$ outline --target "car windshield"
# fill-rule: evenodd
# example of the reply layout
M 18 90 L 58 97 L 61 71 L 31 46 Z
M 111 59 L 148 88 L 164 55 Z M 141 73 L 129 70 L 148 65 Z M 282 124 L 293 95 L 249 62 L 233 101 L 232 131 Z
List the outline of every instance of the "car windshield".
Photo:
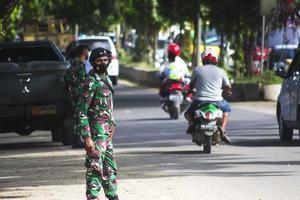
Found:
M 17 47 L 6 47 L 0 48 L 0 62 L 11 62 L 22 63 L 34 61 L 59 61 L 60 59 L 50 47 L 46 46 L 31 46 L 33 47 L 27 46 L 21 46 Z
M 109 40 L 101 39 L 97 39 L 97 40 L 95 39 L 91 40 L 87 39 L 85 40 L 79 40 L 78 43 L 80 44 L 84 44 L 90 47 L 90 49 L 94 49 L 98 47 L 101 47 L 107 49 L 111 51 L 112 50 L 110 45 L 108 41 Z
M 274 60 L 277 61 L 281 61 L 285 59 L 293 59 L 295 55 L 295 49 L 276 49 L 278 50 L 274 50 Z

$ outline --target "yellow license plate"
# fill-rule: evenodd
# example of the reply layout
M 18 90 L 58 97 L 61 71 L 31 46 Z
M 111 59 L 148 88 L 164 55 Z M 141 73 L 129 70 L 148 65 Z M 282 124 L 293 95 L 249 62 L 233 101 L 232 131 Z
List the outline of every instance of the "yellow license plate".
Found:
M 31 111 L 32 111 L 32 115 L 34 116 L 45 115 L 49 115 L 56 114 L 57 110 L 56 112 L 56 106 L 54 105 L 47 105 L 45 106 L 32 106 Z

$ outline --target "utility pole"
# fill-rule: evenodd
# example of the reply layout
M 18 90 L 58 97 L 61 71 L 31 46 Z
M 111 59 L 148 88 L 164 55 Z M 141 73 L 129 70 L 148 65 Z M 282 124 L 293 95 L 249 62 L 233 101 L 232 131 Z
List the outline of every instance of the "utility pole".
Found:
M 262 17 L 262 31 L 261 40 L 261 59 L 260 64 L 261 68 L 261 72 L 262 74 L 264 70 L 263 68 L 264 58 L 265 51 L 264 53 L 265 39 L 265 32 L 266 16 L 270 14 L 271 10 L 275 8 L 277 5 L 277 0 L 260 0 L 260 14 Z M 268 60 L 269 59 L 266 54 L 265 56 Z
M 198 67 L 201 63 L 201 54 L 200 50 L 201 40 L 201 22 L 200 13 L 198 13 L 197 16 L 197 24 L 198 28 L 197 35 L 197 39 L 196 54 L 196 63 Z
M 264 48 L 265 32 L 265 15 L 263 15 L 262 18 L 262 34 L 261 38 L 262 36 L 261 45 L 261 64 L 260 62 L 261 69 L 261 73 L 263 73 L 264 69 L 264 54 L 265 56 Z

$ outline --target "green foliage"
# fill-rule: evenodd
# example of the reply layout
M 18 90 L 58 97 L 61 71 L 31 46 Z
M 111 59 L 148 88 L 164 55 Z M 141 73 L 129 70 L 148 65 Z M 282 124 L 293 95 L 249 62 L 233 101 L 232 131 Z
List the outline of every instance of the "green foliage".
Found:
M 10 23 L 8 19 L 11 14 L 13 11 L 18 2 L 18 0 L 1 0 L 0 13 L 0 39 L 5 37 L 7 32 L 8 26 Z
M 281 84 L 283 80 L 283 79 L 278 76 L 277 77 L 274 73 L 274 71 L 268 70 L 264 72 L 261 77 L 262 77 L 261 83 L 265 85 L 274 84 Z
M 0 39 L 5 36 L 5 34 L 3 30 L 3 21 L 1 17 L 0 20 Z
M 261 17 L 259 13 L 259 7 L 260 3 L 259 0 L 229 0 L 215 1 L 205 0 L 204 3 L 210 11 L 207 17 L 210 22 L 210 26 L 214 27 L 220 35 L 225 35 L 227 40 L 229 40 L 232 46 L 235 51 L 234 57 L 235 65 L 235 71 L 237 76 L 243 76 L 245 72 L 246 74 L 250 75 L 252 63 L 251 62 L 252 51 L 254 48 L 254 39 L 257 34 L 261 28 Z
M 269 70 L 268 70 L 263 73 L 264 74 L 252 76 L 241 77 L 237 77 L 233 80 L 235 80 L 235 83 L 260 83 L 264 85 L 277 84 L 281 84 L 283 80 L 283 79 L 275 75 L 273 71 Z
M 128 52 L 122 51 L 120 53 L 119 60 L 120 58 L 120 63 L 125 65 L 129 67 L 132 67 L 148 71 L 155 71 L 157 70 L 154 66 L 153 64 L 150 64 L 146 62 L 142 61 L 136 62 L 138 61 L 134 61 L 133 55 L 129 54 Z
M 23 21 L 34 19 L 40 21 L 46 20 L 50 17 L 57 19 L 65 19 L 72 29 L 75 25 L 79 25 L 79 31 L 83 33 L 87 33 L 96 34 L 102 31 L 108 31 L 111 25 L 117 22 L 117 17 L 119 13 L 116 8 L 116 0 L 100 0 L 102 1 L 94 0 L 85 1 L 79 0 L 22 0 L 22 4 L 20 4 L 22 11 L 22 17 Z
M 167 0 L 158 0 L 159 8 L 159 12 L 166 20 L 170 22 L 170 24 L 178 23 L 179 24 L 183 24 L 185 20 L 186 21 L 191 21 L 195 20 L 200 9 L 200 0 L 187 0 L 183 1 L 181 0 L 171 0 L 173 1 Z
M 13 11 L 10 16 L 7 20 L 6 31 L 6 37 L 11 38 L 15 38 L 20 31 L 19 25 L 20 19 L 20 11 L 19 7 L 16 7 Z
M 162 19 L 157 11 L 158 7 L 157 0 L 138 0 L 140 1 L 132 0 L 124 0 L 122 1 L 118 1 L 118 5 L 121 13 L 122 13 L 122 19 L 125 23 L 127 27 L 135 28 L 138 38 L 137 36 L 136 45 L 133 51 L 134 54 L 132 58 L 136 61 L 145 61 L 148 63 L 154 62 L 154 55 L 155 43 L 157 34 L 163 23 Z

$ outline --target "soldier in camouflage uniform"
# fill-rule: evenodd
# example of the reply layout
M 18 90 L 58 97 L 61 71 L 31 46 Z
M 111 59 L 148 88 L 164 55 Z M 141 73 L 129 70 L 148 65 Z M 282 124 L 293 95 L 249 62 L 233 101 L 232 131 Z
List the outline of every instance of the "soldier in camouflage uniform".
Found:
M 80 99 L 80 125 L 81 135 L 84 139 L 84 143 L 86 152 L 86 162 L 85 164 L 87 169 L 86 176 L 86 194 L 87 200 L 97 200 L 102 186 L 106 197 L 110 200 L 118 200 L 116 179 L 117 169 L 113 151 L 112 136 L 113 136 L 116 124 L 113 115 L 113 96 L 114 94 L 111 81 L 107 75 L 107 67 L 111 59 L 111 51 L 101 48 L 97 48 L 92 51 L 89 60 L 93 68 L 90 72 L 84 84 L 82 96 Z
M 84 62 L 88 59 L 89 53 L 89 47 L 85 45 L 81 45 L 77 47 L 72 51 L 71 64 L 71 65 L 66 74 L 66 80 L 68 88 L 69 95 L 71 99 L 73 118 L 74 128 L 73 126 L 74 141 L 72 147 L 74 148 L 83 147 L 78 127 L 79 125 L 79 97 L 81 97 L 83 84 L 85 80 L 87 75 Z

